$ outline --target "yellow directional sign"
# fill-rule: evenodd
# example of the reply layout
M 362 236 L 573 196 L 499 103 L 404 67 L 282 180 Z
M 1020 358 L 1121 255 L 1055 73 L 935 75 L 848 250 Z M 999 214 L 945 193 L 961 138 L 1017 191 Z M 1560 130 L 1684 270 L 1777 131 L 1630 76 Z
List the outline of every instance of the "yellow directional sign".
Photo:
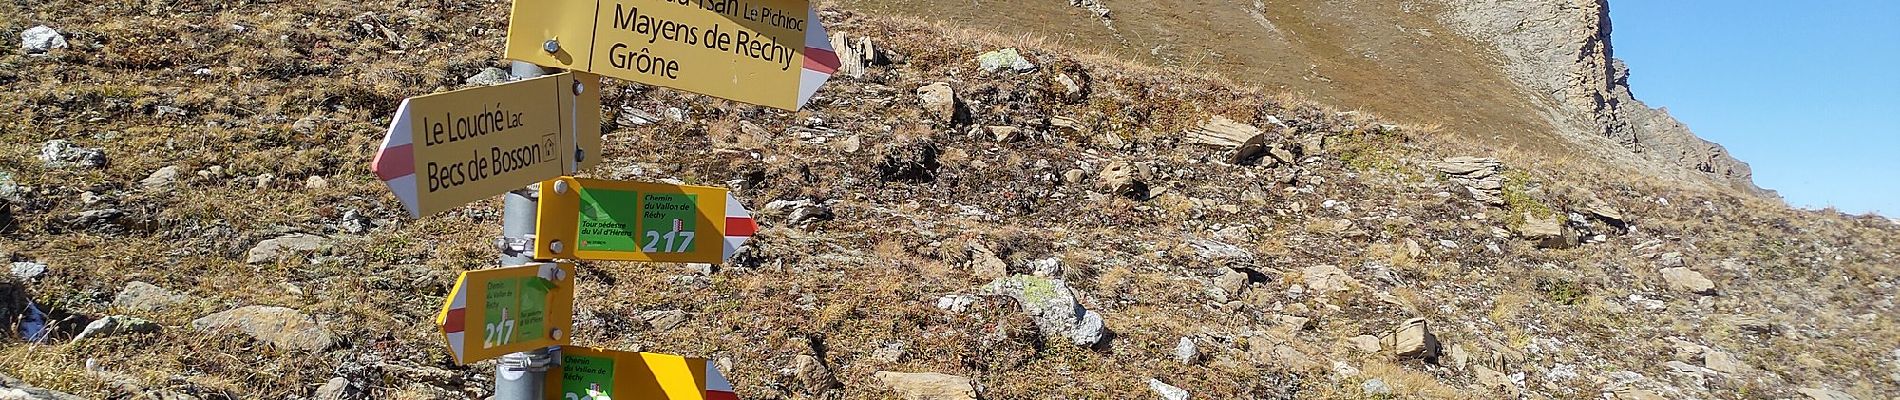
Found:
M 735 393 L 727 380 L 703 358 L 647 353 L 626 352 L 573 346 L 565 346 L 560 349 L 557 364 L 550 369 L 545 388 L 545 399 L 657 399 L 680 400 L 737 400 Z
M 536 259 L 561 259 L 719 263 L 736 252 L 756 231 L 756 225 L 749 212 L 724 188 L 562 177 L 542 184 L 538 205 L 535 253 Z
M 436 324 L 440 326 L 455 361 L 460 365 L 497 357 L 510 353 L 568 344 L 571 336 L 574 287 L 574 265 L 562 263 L 541 263 L 522 266 L 464 272 L 445 301 L 442 311 L 437 315 Z
M 600 79 L 595 74 L 566 73 L 494 86 L 472 88 L 406 99 L 399 108 L 384 143 L 372 163 L 372 170 L 395 192 L 412 218 L 428 215 L 517 189 L 530 184 L 592 167 L 600 157 Z
M 807 0 L 543 0 L 514 2 L 504 57 L 550 67 L 590 72 L 609 77 L 690 91 L 747 103 L 794 110 L 810 95 L 800 89 L 816 90 L 838 65 Z M 808 41 L 819 49 L 820 55 L 806 57 Z

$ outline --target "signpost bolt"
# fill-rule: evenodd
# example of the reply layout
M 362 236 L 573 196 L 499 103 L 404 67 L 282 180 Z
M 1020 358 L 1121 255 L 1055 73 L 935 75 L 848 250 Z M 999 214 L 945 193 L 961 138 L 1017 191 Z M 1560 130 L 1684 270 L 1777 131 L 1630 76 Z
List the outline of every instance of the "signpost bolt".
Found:
M 543 46 L 543 50 L 551 54 L 558 53 L 560 50 L 560 46 L 559 42 L 557 38 L 550 38 L 544 42 Z
M 554 340 L 558 341 L 563 339 L 565 334 L 560 328 L 550 329 L 549 337 Z
M 564 249 L 564 245 L 560 240 L 555 240 L 550 242 L 548 246 L 551 253 L 562 254 Z
M 568 190 L 569 185 L 566 181 L 562 180 L 557 180 L 554 184 L 554 190 L 556 194 L 566 194 Z M 577 149 L 577 160 L 580 153 Z

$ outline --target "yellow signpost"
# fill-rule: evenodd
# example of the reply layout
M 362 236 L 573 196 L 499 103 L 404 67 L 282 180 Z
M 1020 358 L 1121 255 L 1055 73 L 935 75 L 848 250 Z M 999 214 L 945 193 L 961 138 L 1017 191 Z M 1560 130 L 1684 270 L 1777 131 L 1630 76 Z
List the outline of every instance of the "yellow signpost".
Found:
M 505 354 L 568 344 L 571 336 L 574 287 L 574 265 L 561 263 L 542 263 L 522 266 L 463 272 L 436 318 L 456 362 L 465 364 L 497 357 Z
M 429 215 L 593 166 L 600 155 L 600 112 L 599 77 L 583 73 L 565 73 L 495 86 L 472 88 L 406 99 L 399 108 L 382 147 L 372 162 L 372 170 L 395 192 L 412 218 Z
M 816 89 L 837 66 L 837 60 L 810 9 L 808 0 L 548 0 L 514 2 L 504 57 L 550 67 L 589 72 L 620 79 L 678 89 L 754 104 L 795 111 L 809 94 L 801 95 L 801 88 Z M 815 51 L 823 54 L 807 57 L 807 45 L 815 35 Z M 806 71 L 808 63 L 821 77 Z
M 756 231 L 756 226 L 748 211 L 724 188 L 562 177 L 542 184 L 537 219 L 535 254 L 536 259 L 559 259 L 719 263 L 737 251 Z
M 612 399 L 736 400 L 733 390 L 723 376 L 704 359 L 663 354 L 629 352 L 573 346 L 563 346 L 555 366 L 549 372 L 545 388 L 545 398 L 571 400 Z

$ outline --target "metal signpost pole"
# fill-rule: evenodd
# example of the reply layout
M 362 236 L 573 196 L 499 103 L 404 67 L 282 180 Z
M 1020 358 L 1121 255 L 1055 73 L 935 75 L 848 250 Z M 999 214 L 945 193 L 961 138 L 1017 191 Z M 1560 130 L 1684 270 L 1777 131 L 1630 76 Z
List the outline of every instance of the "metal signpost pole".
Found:
M 505 354 L 497 360 L 495 368 L 495 385 L 494 400 L 538 400 L 544 397 L 546 373 L 552 357 L 546 349 Z M 534 262 L 531 237 L 535 231 L 537 206 L 535 197 L 536 193 L 531 187 L 504 193 L 504 202 L 502 237 L 500 241 L 501 254 L 499 261 L 501 266 L 525 265 Z M 547 72 L 537 65 L 514 60 L 511 66 L 511 73 L 517 80 L 542 76 Z

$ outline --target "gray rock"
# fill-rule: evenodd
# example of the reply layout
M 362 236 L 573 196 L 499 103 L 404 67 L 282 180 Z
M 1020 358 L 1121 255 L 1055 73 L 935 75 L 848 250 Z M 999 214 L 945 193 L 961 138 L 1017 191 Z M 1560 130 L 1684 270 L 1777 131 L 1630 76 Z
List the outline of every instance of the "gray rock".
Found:
M 10 266 L 10 271 L 13 276 L 23 281 L 36 279 L 46 273 L 48 269 L 47 264 L 31 261 L 12 262 Z
M 500 68 L 492 67 L 488 67 L 476 74 L 465 79 L 463 84 L 475 86 L 491 86 L 509 82 L 511 78 L 509 71 Z
M 1106 26 L 1112 26 L 1112 10 L 1101 0 L 1070 0 L 1071 6 L 1079 7 L 1089 11 L 1097 17 Z
M 1714 295 L 1716 292 L 1714 283 L 1699 272 L 1691 269 L 1680 267 L 1665 268 L 1660 271 L 1664 280 L 1671 289 L 1703 295 Z
M 1505 205 L 1502 195 L 1503 178 L 1500 173 L 1503 167 L 1501 162 L 1493 158 L 1461 157 L 1446 158 L 1433 165 L 1453 183 L 1464 186 L 1474 199 L 1493 205 Z
M 1236 270 L 1228 269 L 1227 272 L 1214 280 L 1214 284 L 1218 289 L 1222 291 L 1225 297 L 1223 300 L 1236 300 L 1241 298 L 1249 284 L 1249 278 L 1248 274 Z
M 1846 393 L 1836 390 L 1821 388 L 1801 388 L 1796 391 L 1808 397 L 1813 400 L 1859 400 L 1854 397 Z
M 192 329 L 213 333 L 240 333 L 283 349 L 313 352 L 323 351 L 343 344 L 340 340 L 313 317 L 293 309 L 281 307 L 252 305 L 212 314 L 190 322 Z
M 977 400 L 979 396 L 978 388 L 972 379 L 965 377 L 932 372 L 920 373 L 908 373 L 888 371 L 877 371 L 873 377 L 886 388 L 907 400 Z
M 1516 227 L 1518 235 L 1527 240 L 1536 241 L 1539 248 L 1564 249 L 1574 248 L 1581 244 L 1581 239 L 1576 233 L 1566 229 L 1559 214 L 1553 213 L 1549 215 L 1540 216 L 1527 212 L 1523 216 L 1524 222 Z
M 1111 194 L 1123 196 L 1140 200 L 1144 200 L 1148 194 L 1148 186 L 1144 181 L 1140 170 L 1132 163 L 1123 161 L 1108 164 L 1096 176 L 1096 187 Z
M 1381 350 L 1382 346 L 1379 338 L 1371 335 L 1360 335 L 1346 340 L 1347 344 L 1353 349 L 1367 353 L 1375 353 Z
M 795 358 L 793 367 L 795 376 L 808 392 L 815 394 L 823 392 L 840 385 L 831 372 L 819 359 L 810 355 L 799 354 Z
M 29 54 L 45 53 L 52 49 L 63 49 L 68 47 L 68 42 L 62 34 L 53 28 L 44 25 L 40 25 L 25 30 L 21 34 L 22 41 L 21 48 Z
M 1186 364 L 1191 365 L 1199 363 L 1201 358 L 1201 354 L 1195 342 L 1190 337 L 1182 337 L 1178 342 L 1174 352 L 1174 356 L 1177 361 Z
M 97 339 L 126 334 L 156 333 L 162 329 L 159 325 L 150 321 L 134 317 L 113 315 L 90 322 L 73 340 L 77 342 L 89 339 Z
M 1088 94 L 1087 81 L 1080 81 L 1066 73 L 1058 74 L 1054 79 L 1063 90 L 1063 94 L 1065 99 L 1071 102 L 1075 102 L 1085 99 Z
M 319 190 L 328 188 L 329 186 L 328 180 L 321 176 L 317 176 L 313 175 L 306 178 L 304 188 L 311 190 Z
M 364 398 L 364 394 L 361 388 L 343 377 L 333 377 L 313 392 L 312 397 L 313 400 L 340 400 L 359 399 Z
M 1366 394 L 1372 396 L 1383 396 L 1391 394 L 1391 389 L 1381 378 L 1374 378 L 1364 381 L 1361 385 L 1362 391 Z
M 1332 265 L 1318 265 L 1305 268 L 1303 272 L 1307 287 L 1319 293 L 1328 293 L 1349 291 L 1353 288 L 1362 285 L 1358 280 L 1347 274 L 1344 270 Z
M 29 385 L 22 381 L 4 373 L 0 373 L 0 399 L 12 400 L 16 399 L 25 400 L 84 400 L 88 398 L 61 392 L 39 388 Z
M 957 294 L 952 294 L 939 297 L 936 303 L 936 307 L 954 313 L 962 313 L 968 310 L 969 307 L 979 300 L 976 296 Z
M 146 282 L 130 281 L 114 298 L 112 305 L 119 310 L 138 312 L 152 312 L 180 304 L 188 300 L 187 296 L 174 293 Z
M 25 199 L 22 197 L 27 193 L 27 189 L 19 185 L 15 180 L 13 174 L 4 171 L 0 171 L 0 202 L 20 202 Z
M 1154 378 L 1150 378 L 1148 382 L 1150 389 L 1157 393 L 1163 400 L 1186 400 L 1190 398 L 1190 394 L 1185 390 L 1168 384 Z
M 907 353 L 905 343 L 901 342 L 894 342 L 892 343 L 887 343 L 880 347 L 871 354 L 871 358 L 889 363 L 897 363 L 903 361 Z
M 155 171 L 140 182 L 140 186 L 147 191 L 155 192 L 164 191 L 169 191 L 176 182 L 179 175 L 179 169 L 175 166 L 166 166 Z
M 1183 140 L 1189 143 L 1232 148 L 1240 146 L 1251 139 L 1263 136 L 1266 132 L 1256 126 L 1231 120 L 1224 116 L 1217 115 L 1199 124 L 1195 129 L 1187 131 L 1184 135 Z
M 1060 259 L 1055 257 L 1027 261 L 1027 266 L 1034 276 L 1049 278 L 1061 278 L 1063 274 L 1063 270 L 1061 264 Z
M 977 58 L 980 69 L 989 72 L 996 72 L 1006 69 L 1020 73 L 1033 71 L 1037 68 L 1035 64 L 1024 57 L 1013 47 L 980 54 Z
M 100 168 L 106 166 L 108 161 L 103 152 L 97 149 L 79 147 L 65 140 L 57 139 L 46 142 L 42 147 L 38 158 L 47 166 L 53 168 L 75 167 L 84 168 Z
M 1039 330 L 1045 336 L 1068 338 L 1072 344 L 1084 347 L 1093 347 L 1106 337 L 1106 330 L 1100 315 L 1084 308 L 1078 303 L 1072 290 L 1063 280 L 1022 275 L 999 279 L 985 286 L 984 291 L 990 294 L 1007 296 L 1016 300 L 1026 314 L 1034 319 Z
M 786 224 L 792 226 L 800 226 L 830 220 L 835 217 L 828 204 L 804 199 L 797 200 L 775 200 L 769 203 L 760 211 L 766 215 L 782 215 Z
M 359 235 L 369 232 L 375 225 L 371 219 L 361 214 L 354 210 L 348 210 L 343 213 L 336 224 L 337 230 L 347 234 Z
M 1008 272 L 1008 265 L 990 249 L 979 243 L 972 243 L 969 249 L 970 260 L 968 265 L 974 275 L 982 279 L 994 280 L 1007 276 Z
M 1731 353 L 1721 351 L 1711 350 L 1704 353 L 1704 367 L 1714 371 L 1726 374 L 1734 374 L 1739 372 L 1746 367 L 1741 360 Z
M 687 321 L 687 314 L 682 310 L 658 310 L 642 312 L 639 316 L 641 320 L 648 324 L 653 329 L 662 331 L 675 329 L 683 324 Z
M 302 234 L 292 234 L 260 242 L 247 252 L 246 264 L 261 264 L 275 262 L 295 253 L 314 252 L 322 248 L 328 239 L 321 236 Z

